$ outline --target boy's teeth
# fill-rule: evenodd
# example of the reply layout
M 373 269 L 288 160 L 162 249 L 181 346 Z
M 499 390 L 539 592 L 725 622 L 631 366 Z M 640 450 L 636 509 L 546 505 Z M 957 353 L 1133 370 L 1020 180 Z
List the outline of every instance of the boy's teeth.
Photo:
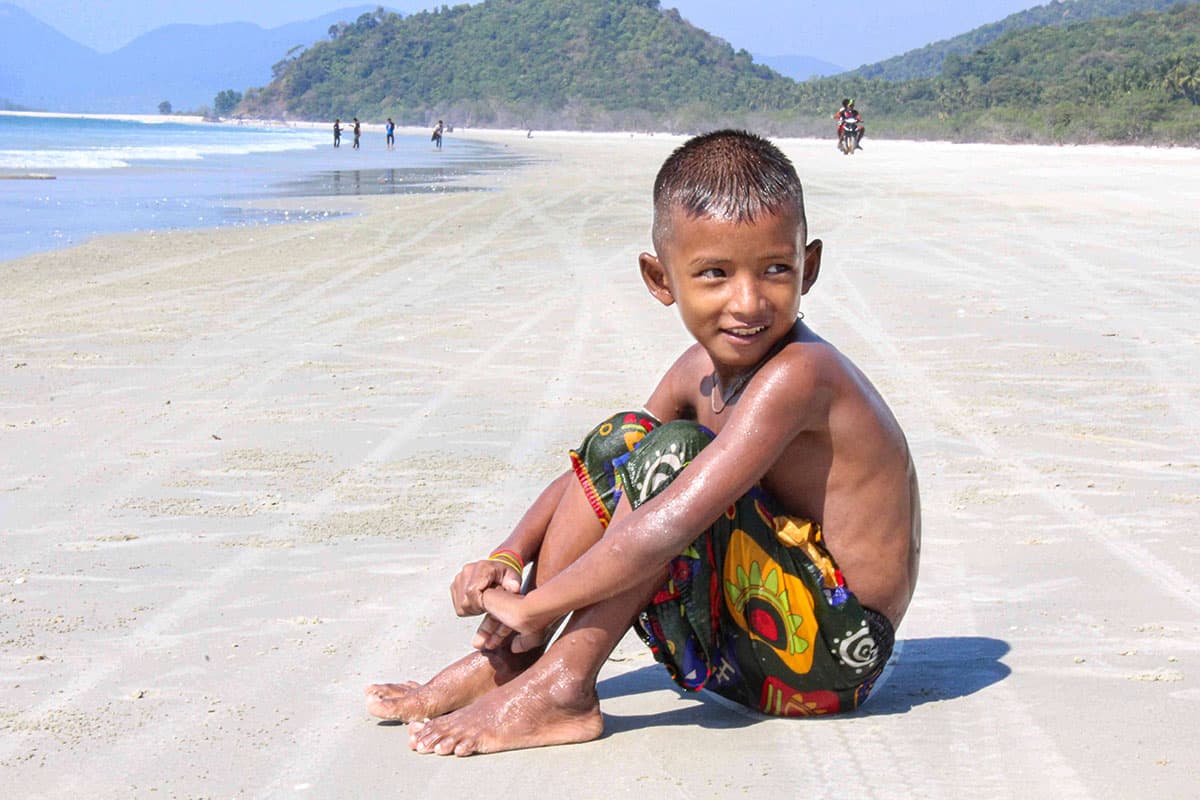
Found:
M 765 326 L 759 326 L 754 328 L 740 328 L 732 329 L 732 332 L 737 335 L 747 336 L 756 334 L 765 329 Z

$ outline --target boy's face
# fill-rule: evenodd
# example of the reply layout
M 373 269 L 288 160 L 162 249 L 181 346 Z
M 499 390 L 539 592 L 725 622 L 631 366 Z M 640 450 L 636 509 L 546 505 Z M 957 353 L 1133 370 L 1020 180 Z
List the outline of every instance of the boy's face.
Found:
M 666 236 L 657 255 L 643 253 L 639 262 L 648 290 L 664 305 L 678 304 L 685 327 L 712 357 L 715 365 L 736 369 L 757 364 L 780 338 L 789 334 L 796 319 L 801 297 L 817 279 L 821 249 L 820 240 L 804 246 L 804 232 L 798 213 L 791 209 L 763 216 L 749 224 L 711 218 L 693 218 L 678 208 L 672 209 Z

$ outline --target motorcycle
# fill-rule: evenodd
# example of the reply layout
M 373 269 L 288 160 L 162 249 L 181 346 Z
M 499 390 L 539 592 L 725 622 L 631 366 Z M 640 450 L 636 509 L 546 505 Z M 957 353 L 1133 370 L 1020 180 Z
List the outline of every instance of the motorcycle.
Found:
M 860 121 L 855 118 L 849 118 L 843 120 L 841 127 L 839 143 L 839 148 L 846 155 L 853 155 L 857 148 L 858 142 Z

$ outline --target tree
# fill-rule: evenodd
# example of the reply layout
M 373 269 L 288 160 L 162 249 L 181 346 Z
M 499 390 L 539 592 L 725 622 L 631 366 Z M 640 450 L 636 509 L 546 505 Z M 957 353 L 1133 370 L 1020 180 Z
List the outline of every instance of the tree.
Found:
M 214 112 L 219 116 L 227 116 L 242 101 L 242 94 L 232 89 L 227 89 L 217 94 L 214 100 Z
M 158 105 L 158 109 L 161 114 L 168 115 L 172 113 L 172 105 L 169 101 L 165 100 Z
M 1192 105 L 1200 105 L 1200 60 L 1192 56 L 1177 56 L 1170 63 L 1162 80 L 1162 85 L 1173 99 L 1186 98 Z

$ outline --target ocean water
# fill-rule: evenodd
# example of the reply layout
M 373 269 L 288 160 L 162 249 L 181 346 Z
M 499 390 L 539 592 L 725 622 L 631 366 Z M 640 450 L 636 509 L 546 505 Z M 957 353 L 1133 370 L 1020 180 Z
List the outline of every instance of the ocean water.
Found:
M 314 212 L 285 212 L 247 207 L 245 201 L 280 196 L 323 196 L 444 191 L 449 178 L 512 165 L 517 160 L 499 147 L 447 137 L 442 152 L 434 149 L 427 136 L 397 135 L 395 150 L 387 151 L 383 132 L 364 133 L 359 151 L 351 149 L 352 137 L 344 131 L 341 148 L 333 149 L 330 131 L 274 126 L 143 122 L 96 118 L 0 115 L 0 176 L 52 175 L 54 179 L 0 179 L 0 260 L 77 244 L 102 233 L 267 224 L 325 217 L 337 213 L 336 201 L 323 203 Z

